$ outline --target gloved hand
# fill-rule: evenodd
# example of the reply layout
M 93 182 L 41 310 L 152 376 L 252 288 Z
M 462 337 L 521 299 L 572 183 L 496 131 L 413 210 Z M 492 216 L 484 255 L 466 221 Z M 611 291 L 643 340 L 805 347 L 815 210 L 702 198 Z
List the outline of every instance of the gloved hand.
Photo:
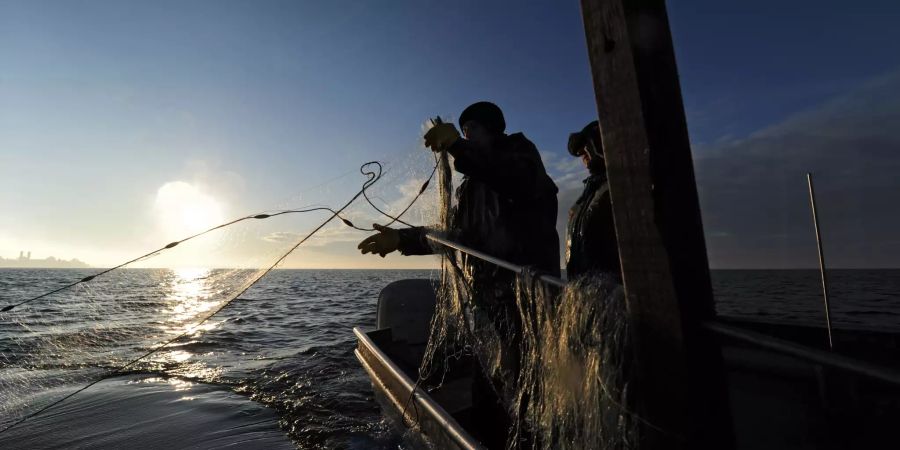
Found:
M 361 242 L 358 246 L 362 254 L 370 253 L 374 254 L 378 254 L 382 257 L 398 249 L 400 240 L 400 236 L 398 230 L 377 224 L 373 224 L 373 228 L 379 232 L 367 238 Z
M 444 151 L 458 139 L 460 138 L 460 134 L 452 123 L 438 123 L 429 130 L 424 136 L 426 147 L 430 147 L 434 151 Z

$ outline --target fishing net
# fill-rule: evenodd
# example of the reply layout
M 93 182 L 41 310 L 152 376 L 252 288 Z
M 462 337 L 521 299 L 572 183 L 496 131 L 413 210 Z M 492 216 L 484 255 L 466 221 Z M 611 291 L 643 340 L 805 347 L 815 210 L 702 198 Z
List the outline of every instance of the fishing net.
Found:
M 504 407 L 493 420 L 498 425 L 508 424 L 508 432 L 504 440 L 507 448 L 572 448 L 637 449 L 637 420 L 631 409 L 628 388 L 630 346 L 623 290 L 613 278 L 602 273 L 581 277 L 560 290 L 538 281 L 533 273 L 516 275 L 461 252 L 435 247 L 442 255 L 441 281 L 427 349 L 419 374 L 420 382 L 432 389 L 439 387 L 466 358 L 476 361 L 476 379 L 482 377 L 487 380 L 493 395 Z M 452 184 L 448 162 L 442 161 L 438 164 L 440 223 L 446 232 L 454 210 L 451 200 Z M 474 408 L 490 408 L 490 401 L 479 403 L 476 397 Z
M 213 383 L 252 372 L 261 374 L 255 382 L 242 384 L 257 398 L 281 408 L 290 408 L 285 398 L 271 395 L 271 389 L 295 390 L 301 387 L 263 355 L 257 360 L 225 358 L 210 349 L 210 334 L 237 341 L 239 334 L 225 331 L 251 326 L 240 314 L 219 314 L 276 266 L 303 267 L 324 255 L 356 254 L 355 244 L 369 233 L 370 223 L 390 224 L 395 227 L 430 224 L 433 232 L 448 234 L 453 212 L 453 177 L 448 156 L 415 150 L 389 162 L 363 166 L 362 176 L 351 171 L 275 204 L 272 208 L 186 239 L 184 235 L 167 236 L 171 243 L 113 270 L 21 271 L 14 282 L 3 280 L 0 304 L 9 306 L 59 288 L 63 290 L 0 313 L 0 442 L 6 430 L 63 402 L 103 379 L 128 373 L 153 373 Z M 508 447 L 571 448 L 600 445 L 604 448 L 635 448 L 632 414 L 628 414 L 627 381 L 627 333 L 622 296 L 610 280 L 599 278 L 582 279 L 561 293 L 550 291 L 529 277 L 516 275 L 458 252 L 436 247 L 442 258 L 440 287 L 427 350 L 419 375 L 426 384 L 439 385 L 453 365 L 465 360 L 478 364 L 488 387 L 507 409 Z M 277 353 L 235 343 L 247 352 Z M 434 189 L 423 188 L 432 173 L 436 176 Z M 364 192 L 348 187 L 366 184 Z
M 246 327 L 239 316 L 216 316 L 276 266 L 303 267 L 328 264 L 327 254 L 359 257 L 354 245 L 369 234 L 372 223 L 392 223 L 386 214 L 411 224 L 434 223 L 436 191 L 422 187 L 434 169 L 435 157 L 419 148 L 348 172 L 281 201 L 272 208 L 189 237 L 182 235 L 166 236 L 171 243 L 108 272 L 102 269 L 56 270 L 17 270 L 10 279 L 0 280 L 0 306 L 20 304 L 0 314 L 0 441 L 5 431 L 45 411 L 103 379 L 129 373 L 155 373 L 212 382 L 245 370 L 238 361 L 208 350 L 204 336 L 231 327 Z M 206 223 L 194 233 L 218 224 Z M 51 295 L 40 295 L 62 289 Z
M 568 284 L 564 292 L 558 293 L 528 276 L 520 277 L 517 284 L 518 309 L 521 313 L 523 355 L 514 412 L 515 426 L 512 431 L 512 442 L 524 442 L 534 448 L 564 448 L 637 449 L 637 423 L 629 405 L 628 379 L 631 356 L 624 295 L 614 278 L 603 273 L 582 277 Z

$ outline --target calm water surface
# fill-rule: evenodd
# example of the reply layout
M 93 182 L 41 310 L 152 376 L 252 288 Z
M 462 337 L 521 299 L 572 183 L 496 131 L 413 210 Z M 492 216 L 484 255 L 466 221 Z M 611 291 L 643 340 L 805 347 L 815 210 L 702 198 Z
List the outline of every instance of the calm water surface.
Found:
M 302 270 L 281 270 L 271 273 L 216 317 L 217 325 L 172 348 L 166 363 L 154 370 L 244 395 L 276 411 L 283 429 L 298 446 L 329 448 L 397 448 L 401 441 L 385 422 L 373 400 L 369 380 L 352 353 L 355 346 L 352 327 L 373 328 L 377 293 L 386 283 L 403 278 L 430 278 L 438 275 L 432 271 Z M 713 276 L 719 314 L 759 319 L 815 323 L 823 322 L 820 286 L 817 271 L 715 271 Z M 900 270 L 836 270 L 831 273 L 833 319 L 837 326 L 897 329 L 900 324 Z M 0 301 L 5 305 L 91 274 L 96 270 L 0 270 Z M 75 319 L 64 308 L 78 309 L 77 295 L 73 304 L 60 303 L 49 310 L 38 307 L 15 312 L 15 316 L 0 316 L 0 344 L 12 341 L 24 328 L 11 326 L 10 317 L 26 325 L 31 318 L 45 325 L 49 321 L 59 325 Z M 155 284 L 136 281 L 116 287 L 124 295 L 116 301 L 131 301 L 129 309 L 149 308 L 141 314 L 151 315 L 160 305 L 139 300 L 152 297 Z M 8 351 L 5 363 L 0 359 L 0 387 L 5 367 L 15 363 L 16 352 Z M 31 333 L 53 333 L 56 327 L 30 328 Z M 84 370 L 84 367 L 64 367 L 53 370 Z M 101 348 L 114 348 L 116 342 L 108 342 Z

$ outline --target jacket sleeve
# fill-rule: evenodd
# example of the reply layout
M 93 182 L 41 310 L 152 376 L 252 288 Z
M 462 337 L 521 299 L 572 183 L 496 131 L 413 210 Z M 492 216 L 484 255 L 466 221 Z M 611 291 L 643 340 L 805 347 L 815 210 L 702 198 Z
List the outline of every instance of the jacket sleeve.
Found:
M 454 167 L 456 171 L 484 182 L 501 195 L 514 200 L 534 199 L 543 183 L 540 178 L 543 172 L 540 162 L 533 159 L 538 155 L 536 149 L 515 148 L 504 151 L 482 151 L 473 147 L 466 139 L 459 139 L 447 150 L 454 158 Z M 518 148 L 525 143 L 517 143 Z
M 424 227 L 412 227 L 414 228 L 399 229 L 400 242 L 398 248 L 402 255 L 422 255 L 435 254 L 434 250 L 429 243 L 426 237 L 427 229 Z

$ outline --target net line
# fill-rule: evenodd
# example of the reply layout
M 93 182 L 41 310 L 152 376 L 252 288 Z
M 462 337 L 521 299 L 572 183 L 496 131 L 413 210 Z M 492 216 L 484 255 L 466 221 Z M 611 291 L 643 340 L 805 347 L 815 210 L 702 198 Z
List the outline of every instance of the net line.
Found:
M 372 231 L 372 229 L 355 226 L 350 220 L 342 216 L 343 212 L 361 196 L 365 198 L 367 203 L 380 213 L 392 219 L 390 224 L 403 221 L 399 218 L 407 213 L 425 191 L 436 169 L 432 170 L 431 174 L 413 198 L 399 214 L 393 216 L 376 207 L 366 195 L 366 191 L 381 179 L 383 165 L 377 161 L 371 161 L 362 165 L 359 170 L 367 179 L 360 190 L 337 210 L 326 207 L 287 210 L 249 215 L 219 225 L 174 242 L 127 262 L 81 279 L 75 282 L 7 307 L 4 312 L 11 310 L 17 306 L 41 299 L 93 280 L 97 277 L 111 272 L 134 262 L 143 260 L 175 247 L 180 244 L 208 233 L 251 219 L 265 219 L 282 215 L 321 211 L 329 211 L 331 215 L 287 250 L 273 263 L 243 283 L 229 299 L 222 303 L 210 313 L 178 335 L 155 346 L 148 351 L 111 371 L 107 372 L 86 385 L 35 411 L 26 415 L 0 431 L 4 433 L 31 418 L 39 415 L 104 380 L 123 373 L 130 367 L 185 337 L 192 334 L 204 324 L 227 307 L 282 262 L 294 251 L 336 218 L 341 219 L 345 225 L 360 231 Z

